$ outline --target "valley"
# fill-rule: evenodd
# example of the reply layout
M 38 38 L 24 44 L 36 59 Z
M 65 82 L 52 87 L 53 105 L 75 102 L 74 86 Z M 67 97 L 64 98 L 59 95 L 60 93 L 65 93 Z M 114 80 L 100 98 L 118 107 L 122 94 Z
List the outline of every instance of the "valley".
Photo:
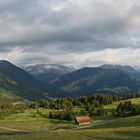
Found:
M 113 140 L 117 139 L 118 140 L 132 139 L 139 140 L 140 138 L 140 133 L 139 135 L 140 127 L 140 115 L 124 118 L 117 118 L 112 116 L 111 111 L 116 109 L 117 105 L 121 102 L 119 101 L 120 102 L 115 102 L 112 104 L 103 106 L 108 113 L 108 115 L 102 116 L 94 116 L 92 117 L 93 121 L 90 125 L 82 126 L 78 126 L 74 124 L 74 120 L 70 121 L 59 120 L 51 119 L 48 118 L 49 112 L 51 110 L 47 109 L 39 108 L 39 112 L 40 111 L 42 115 L 40 115 L 36 113 L 38 109 L 28 109 L 24 111 L 24 113 L 13 114 L 6 117 L 5 118 L 4 120 L 0 120 L 0 139 L 13 140 L 21 140 L 25 139 L 36 140 L 44 140 L 46 139 L 59 140 L 67 138 L 69 140 L 71 140 L 79 138 L 82 140 L 86 139 L 87 140 L 93 139 L 94 140 L 100 140 L 98 139 L 109 140 L 107 139 Z M 134 103 L 140 104 L 140 98 L 136 98 L 132 99 L 128 99 L 130 100 Z M 80 110 L 79 106 L 72 109 L 76 111 Z M 35 115 L 33 115 L 33 112 L 35 112 Z M 125 99 L 123 102 L 126 101 Z
M 140 0 L 0 0 L 0 140 L 140 140 Z
M 42 140 L 49 139 L 56 140 L 63 139 L 72 140 L 80 138 L 82 140 L 88 139 L 99 140 L 123 140 L 132 139 L 139 140 L 140 136 L 138 132 L 140 131 L 140 96 L 139 92 L 140 88 L 140 83 L 139 78 L 140 72 L 128 66 L 120 66 L 104 65 L 99 67 L 76 69 L 58 65 L 38 65 L 34 67 L 28 67 L 28 71 L 26 71 L 7 61 L 0 61 L 0 140 L 6 139 L 7 140 L 22 140 L 26 139 L 35 140 Z M 75 118 L 80 116 L 90 116 L 92 121 L 90 124 L 81 126 L 75 124 Z M 120 111 L 124 106 L 126 110 Z
M 129 66 L 111 65 L 104 65 L 97 67 L 87 67 L 79 69 L 72 67 L 51 64 L 45 65 L 42 64 L 33 66 L 29 66 L 23 69 L 5 60 L 0 60 L 0 89 L 25 99 L 30 100 L 35 100 L 48 97 L 58 98 L 71 97 L 88 96 L 93 94 L 100 93 L 115 95 L 119 95 L 133 93 L 138 93 L 140 90 L 140 81 L 139 79 L 140 75 L 140 71 Z

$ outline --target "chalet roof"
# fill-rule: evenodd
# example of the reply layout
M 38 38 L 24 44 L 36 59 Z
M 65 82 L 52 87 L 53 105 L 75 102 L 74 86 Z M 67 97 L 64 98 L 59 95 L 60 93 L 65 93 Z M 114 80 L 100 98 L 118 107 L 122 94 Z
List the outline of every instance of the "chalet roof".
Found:
M 76 117 L 75 119 L 78 123 L 82 123 L 91 122 L 91 118 L 87 116 L 83 117 Z

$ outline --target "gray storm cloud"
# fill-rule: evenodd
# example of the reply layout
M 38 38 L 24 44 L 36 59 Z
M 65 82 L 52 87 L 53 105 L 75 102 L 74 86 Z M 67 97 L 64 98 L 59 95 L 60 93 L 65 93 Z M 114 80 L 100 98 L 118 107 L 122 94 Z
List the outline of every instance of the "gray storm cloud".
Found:
M 139 46 L 140 42 L 140 2 L 137 0 L 85 0 L 87 1 L 79 0 L 9 0 L 2 0 L 0 3 L 0 59 L 6 59 L 18 64 L 37 63 L 58 63 L 65 64 L 84 65 L 88 64 L 84 60 L 89 61 L 88 65 L 100 64 L 105 63 L 127 63 L 127 56 L 132 56 L 133 60 L 138 57 Z M 128 55 L 122 55 L 121 50 L 129 53 L 128 49 L 135 53 Z M 107 58 L 105 53 L 109 54 L 111 53 L 115 55 L 113 55 Z M 131 62 L 131 64 L 139 64 L 138 60 L 137 62 Z M 112 58 L 115 57 L 120 57 L 120 59 Z M 12 53 L 16 54 L 14 56 L 10 55 Z M 105 56 L 100 56 L 99 54 L 103 54 Z M 120 53 L 114 53 L 119 51 Z M 114 61 L 110 60 L 113 59 Z

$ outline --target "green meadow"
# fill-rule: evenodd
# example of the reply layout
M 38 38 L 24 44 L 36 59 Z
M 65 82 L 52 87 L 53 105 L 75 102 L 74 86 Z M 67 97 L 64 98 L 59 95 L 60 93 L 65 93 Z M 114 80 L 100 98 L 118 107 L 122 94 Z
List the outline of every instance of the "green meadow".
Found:
M 82 126 L 78 126 L 74 125 L 74 121 L 61 121 L 47 118 L 50 111 L 49 109 L 39 109 L 41 113 L 41 115 L 36 113 L 37 109 L 29 109 L 24 111 L 24 113 L 13 114 L 7 117 L 6 116 L 4 120 L 0 120 L 0 140 L 50 140 L 48 139 L 55 140 L 78 140 L 76 139 L 83 140 L 140 140 L 140 115 L 131 117 L 123 118 L 117 118 L 113 117 L 112 113 L 113 109 L 114 111 L 119 103 L 120 102 L 114 102 L 113 104 L 109 105 L 107 105 L 104 107 L 107 113 L 105 116 L 96 116 L 92 117 L 93 121 L 90 125 Z M 138 99 L 130 99 L 133 103 L 140 104 L 140 98 L 136 98 Z M 75 111 L 80 109 L 79 107 L 75 107 L 74 109 Z

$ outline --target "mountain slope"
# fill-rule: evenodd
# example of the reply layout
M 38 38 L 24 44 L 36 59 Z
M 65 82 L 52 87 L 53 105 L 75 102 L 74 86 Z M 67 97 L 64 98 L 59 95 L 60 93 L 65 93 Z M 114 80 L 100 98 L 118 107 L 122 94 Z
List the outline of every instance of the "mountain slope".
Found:
M 45 85 L 25 71 L 14 65 L 7 61 L 1 60 L 0 63 L 0 89 L 3 89 L 12 92 L 14 94 L 24 98 L 32 100 L 45 97 L 43 95 L 46 90 L 45 87 Z
M 49 82 L 48 87 L 50 89 L 52 89 L 48 91 L 55 95 L 56 96 L 74 96 L 89 95 L 95 92 L 97 93 L 98 92 L 116 94 L 132 92 L 137 92 L 140 88 L 140 82 L 131 77 L 130 75 L 120 70 L 116 69 L 106 69 L 98 67 L 96 68 L 84 68 L 71 73 L 52 80 Z
M 100 68 L 107 69 L 116 69 L 124 72 L 130 75 L 131 77 L 140 81 L 140 71 L 139 70 L 132 67 L 128 65 L 120 66 L 122 65 L 109 65 L 105 64 L 105 65 L 100 66 Z
M 62 66 L 64 65 L 50 64 L 39 64 L 35 65 L 26 67 L 24 67 L 24 71 L 25 70 L 35 77 L 36 78 L 46 83 L 47 82 L 50 80 L 58 77 L 69 73 L 75 71 L 76 69 L 72 67 Z
M 33 74 L 32 75 L 16 66 L 6 61 L 0 61 L 0 89 L 7 91 L 20 97 L 28 99 L 33 100 L 41 98 L 44 98 L 44 96 L 60 97 L 64 97 L 68 96 L 73 97 L 84 95 L 89 95 L 95 93 L 100 93 L 121 94 L 133 92 L 138 92 L 140 89 L 140 81 L 135 78 L 137 72 L 139 76 L 139 74 L 136 70 L 128 66 L 123 67 L 121 66 L 109 66 L 105 65 L 100 67 L 92 68 L 85 68 L 78 70 L 71 68 L 59 65 L 37 65 L 32 67 L 28 67 L 26 70 Z M 44 80 L 46 84 L 43 83 Z M 52 73 L 54 74 L 52 77 Z

